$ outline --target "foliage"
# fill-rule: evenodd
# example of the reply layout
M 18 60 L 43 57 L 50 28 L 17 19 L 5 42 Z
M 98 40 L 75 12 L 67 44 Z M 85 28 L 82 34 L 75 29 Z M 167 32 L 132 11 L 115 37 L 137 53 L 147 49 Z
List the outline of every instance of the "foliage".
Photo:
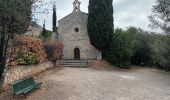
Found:
M 129 68 L 131 56 L 132 56 L 132 44 L 129 37 L 127 32 L 126 32 L 121 29 L 116 29 L 114 34 L 113 35 L 113 40 L 111 48 L 107 49 L 104 50 L 103 53 L 104 58 L 112 64 L 120 67 L 121 68 Z
M 170 69 L 170 36 L 166 35 L 156 34 L 147 32 L 142 30 L 143 29 L 138 29 L 134 27 L 130 27 L 127 31 L 131 39 L 133 46 L 133 55 L 131 59 L 131 63 L 137 65 L 148 65 L 157 66 L 159 68 L 169 71 Z
M 53 5 L 53 32 L 57 32 L 56 19 L 57 19 L 56 10 L 56 5 Z
M 147 65 L 152 63 L 151 58 L 151 49 L 150 44 L 151 46 L 151 42 L 152 38 L 151 40 L 151 35 L 148 33 L 140 29 L 137 29 L 136 27 L 136 31 L 130 31 L 130 29 L 126 30 L 130 33 L 128 34 L 137 34 L 133 37 L 130 38 L 132 38 L 133 48 L 133 55 L 131 59 L 131 63 L 135 65 Z M 136 33 L 133 33 L 134 32 Z
M 37 5 L 36 3 L 41 1 L 43 0 L 0 0 L 0 90 L 4 82 L 4 77 L 5 75 L 4 70 L 7 69 L 9 59 L 11 51 L 11 48 L 13 44 L 13 38 L 16 36 L 13 34 L 23 34 L 26 32 L 31 20 L 32 20 L 32 11 L 35 11 L 36 8 L 40 8 L 41 5 Z M 33 8 L 34 10 L 31 9 Z
M 116 29 L 116 30 L 113 36 L 113 42 L 111 48 L 106 49 L 102 51 L 104 58 L 112 64 L 118 66 L 122 68 L 130 68 L 127 66 L 131 64 L 135 65 L 152 66 L 156 66 L 161 69 L 163 69 L 167 71 L 170 71 L 170 36 L 168 35 L 166 35 L 151 33 L 141 30 L 143 29 L 133 27 L 129 27 L 126 31 L 124 31 L 121 29 Z
M 43 29 L 43 30 L 39 36 L 39 37 L 42 41 L 46 42 L 50 40 L 53 32 L 48 30 L 46 30 L 45 26 L 45 22 L 44 20 Z
M 0 80 L 0 90 L 4 80 L 4 74 L 2 77 L 2 72 L 3 74 L 4 70 L 8 65 L 8 58 L 10 57 L 10 53 L 12 45 L 12 41 L 14 36 L 14 33 L 21 34 L 25 33 L 28 27 L 31 20 L 31 16 L 32 12 L 31 10 L 32 6 L 32 1 L 30 0 L 0 0 Z
M 56 33 L 57 37 L 57 41 L 58 39 L 58 33 L 57 20 L 57 16 L 56 9 L 56 5 L 54 3 L 53 8 L 53 24 L 52 22 L 53 26 L 53 32 Z
M 0 26 L 5 32 L 5 30 L 9 33 L 16 33 L 21 34 L 25 33 L 28 27 L 31 20 L 31 16 L 32 12 L 31 13 L 32 1 L 30 0 L 25 0 L 27 1 L 23 0 L 1 0 L 0 3 L 0 12 L 1 10 L 0 19 Z
M 40 35 L 42 40 L 45 41 L 46 41 L 47 37 L 47 34 L 45 26 L 45 22 L 44 20 L 43 29 L 43 30 Z
M 153 6 L 152 13 L 153 13 L 150 17 L 149 15 L 150 22 L 151 20 L 151 24 L 150 26 L 154 28 L 156 27 L 156 28 L 158 27 L 162 29 L 166 34 L 170 34 L 170 23 L 169 25 L 170 21 L 170 0 L 156 0 L 156 4 Z
M 56 41 L 52 40 L 54 41 L 50 41 L 45 44 L 45 47 L 48 60 L 52 61 L 56 61 L 57 60 L 62 59 L 63 55 L 63 44 L 60 42 Z
M 170 13 L 170 0 L 156 0 L 155 4 L 152 9 L 152 14 L 149 18 L 151 22 L 150 26 L 153 28 L 161 28 L 167 35 L 162 35 L 152 34 L 154 38 L 152 43 L 151 46 L 151 56 L 153 64 L 154 65 L 158 66 L 159 68 L 164 69 L 170 71 L 170 36 L 167 36 L 170 35 L 170 15 L 169 17 Z
M 95 47 L 100 50 L 106 49 L 106 48 L 110 47 L 111 43 L 112 43 L 113 31 L 113 6 L 112 4 L 113 0 L 89 0 L 89 6 L 88 10 L 89 8 L 88 21 L 88 33 L 90 38 L 91 44 Z
M 45 36 L 43 32 L 39 35 L 39 38 L 43 41 L 49 41 L 50 40 L 52 35 L 52 31 L 46 30 L 45 31 Z
M 29 65 L 36 64 L 40 61 L 38 61 L 38 57 L 36 53 L 34 53 L 26 51 L 22 51 L 18 57 L 18 64 L 21 65 Z
M 43 42 L 39 39 L 34 38 L 30 37 L 22 36 L 16 36 L 14 43 L 14 47 L 13 47 L 10 61 L 10 65 L 14 66 L 18 64 L 22 64 L 27 65 L 39 63 L 44 62 L 46 58 L 46 56 Z
M 158 35 L 154 37 L 156 38 L 155 39 L 153 44 L 151 45 L 152 49 L 152 53 L 151 53 L 152 55 L 153 65 L 159 67 L 160 69 L 164 69 L 168 71 L 170 71 L 170 37 L 168 36 Z

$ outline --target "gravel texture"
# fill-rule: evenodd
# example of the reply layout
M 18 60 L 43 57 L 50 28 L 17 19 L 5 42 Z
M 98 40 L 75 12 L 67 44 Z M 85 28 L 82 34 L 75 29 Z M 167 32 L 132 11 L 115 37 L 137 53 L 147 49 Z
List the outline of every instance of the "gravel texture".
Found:
M 139 67 L 133 68 L 129 70 L 123 70 L 108 68 L 101 68 L 97 69 L 93 68 L 68 68 L 62 67 L 64 68 L 60 68 L 49 71 L 39 75 L 36 79 L 43 82 L 41 88 L 29 94 L 28 93 L 27 99 L 30 100 L 170 100 L 170 74 L 156 69 L 148 68 L 143 68 Z M 5 99 L 6 100 L 10 99 L 12 96 L 12 94 L 10 94 L 6 97 L 4 96 L 1 100 Z M 21 96 L 14 98 L 17 99 L 23 99 L 25 98 Z

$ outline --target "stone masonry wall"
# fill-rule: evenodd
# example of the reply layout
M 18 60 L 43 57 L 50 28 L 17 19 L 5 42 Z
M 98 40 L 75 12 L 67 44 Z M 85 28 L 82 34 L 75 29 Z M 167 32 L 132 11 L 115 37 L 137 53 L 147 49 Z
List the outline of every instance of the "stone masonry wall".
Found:
M 6 85 L 10 85 L 17 80 L 22 79 L 29 76 L 34 75 L 35 75 L 44 71 L 48 69 L 53 68 L 53 64 L 50 62 L 44 62 L 44 63 L 36 65 L 28 66 L 17 66 L 16 68 L 12 68 L 9 70 L 8 70 L 6 74 L 4 86 Z
M 75 48 L 79 48 L 80 50 L 80 59 L 96 59 L 97 57 L 97 50 L 91 45 L 87 30 L 87 24 L 88 14 L 84 13 L 80 11 L 74 11 L 69 15 L 59 21 L 58 30 L 60 37 L 62 38 L 60 39 L 64 45 L 64 55 L 63 59 L 74 59 L 74 50 Z M 79 28 L 79 32 L 75 32 L 75 28 Z

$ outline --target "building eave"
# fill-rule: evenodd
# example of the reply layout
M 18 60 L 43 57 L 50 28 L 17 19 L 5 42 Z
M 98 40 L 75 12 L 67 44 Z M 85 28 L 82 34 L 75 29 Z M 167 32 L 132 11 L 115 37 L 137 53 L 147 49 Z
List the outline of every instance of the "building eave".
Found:
M 73 13 L 73 12 L 69 14 L 57 21 L 60 22 L 61 21 Z M 79 11 L 82 13 L 88 15 L 88 13 L 83 12 Z

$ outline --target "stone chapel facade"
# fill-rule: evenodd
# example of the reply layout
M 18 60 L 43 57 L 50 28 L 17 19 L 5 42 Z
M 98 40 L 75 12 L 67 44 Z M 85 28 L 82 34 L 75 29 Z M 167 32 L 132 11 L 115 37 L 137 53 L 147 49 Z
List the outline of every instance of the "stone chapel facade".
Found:
M 60 40 L 64 45 L 64 55 L 63 59 L 80 60 L 86 60 L 97 59 L 98 50 L 93 47 L 90 42 L 89 36 L 88 35 L 87 26 L 88 14 L 83 12 L 81 12 L 80 7 L 81 2 L 80 2 L 77 0 L 75 0 L 73 3 L 73 12 L 65 17 L 58 21 L 58 32 Z

